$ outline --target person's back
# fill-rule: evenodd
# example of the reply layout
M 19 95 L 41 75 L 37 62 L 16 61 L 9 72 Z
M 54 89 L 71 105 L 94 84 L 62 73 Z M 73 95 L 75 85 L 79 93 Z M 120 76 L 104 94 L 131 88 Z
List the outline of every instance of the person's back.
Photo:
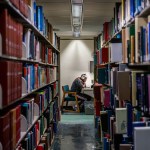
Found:
M 81 93 L 83 86 L 82 86 L 80 78 L 79 77 L 77 78 L 73 81 L 71 88 L 71 91 L 79 93 Z

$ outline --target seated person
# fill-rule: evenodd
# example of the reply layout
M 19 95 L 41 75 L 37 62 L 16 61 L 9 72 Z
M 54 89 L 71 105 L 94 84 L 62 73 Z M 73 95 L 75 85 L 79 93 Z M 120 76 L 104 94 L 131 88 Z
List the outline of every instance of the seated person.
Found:
M 80 101 L 79 105 L 81 110 L 79 111 L 83 111 L 84 107 L 84 101 L 87 101 L 85 100 L 90 101 L 93 99 L 91 96 L 84 93 L 82 93 L 82 89 L 86 87 L 86 82 L 87 78 L 86 74 L 82 74 L 81 77 L 77 77 L 73 82 L 71 87 L 71 91 L 76 92 L 77 92 L 77 96 L 79 101 Z

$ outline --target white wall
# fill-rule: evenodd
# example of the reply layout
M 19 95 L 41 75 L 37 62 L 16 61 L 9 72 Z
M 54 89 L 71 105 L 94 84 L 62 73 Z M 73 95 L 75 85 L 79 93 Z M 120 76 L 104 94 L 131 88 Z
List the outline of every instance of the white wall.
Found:
M 88 77 L 86 84 L 88 86 L 92 85 L 91 84 L 91 80 L 93 80 L 93 75 L 94 74 L 90 73 L 90 61 L 93 60 L 94 42 L 94 40 L 60 40 L 60 82 L 61 80 L 60 85 L 61 91 L 62 92 L 62 85 L 66 85 L 67 83 L 71 88 L 71 85 L 74 79 L 84 73 L 86 73 Z M 62 93 L 59 94 L 62 98 Z

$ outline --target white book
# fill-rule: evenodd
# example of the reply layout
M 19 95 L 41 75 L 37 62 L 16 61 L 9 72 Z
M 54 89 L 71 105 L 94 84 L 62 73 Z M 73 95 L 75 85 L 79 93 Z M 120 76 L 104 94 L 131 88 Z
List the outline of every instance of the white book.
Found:
M 134 149 L 137 150 L 149 150 L 150 148 L 150 127 L 135 127 L 134 130 Z
M 116 111 L 116 133 L 122 133 L 120 134 L 127 133 L 127 109 L 125 108 L 116 108 L 115 113 Z
M 109 44 L 109 48 L 110 52 L 109 50 L 110 54 L 110 61 L 113 62 L 122 62 L 122 43 L 111 43 Z
M 25 34 L 25 38 L 26 52 L 26 57 L 29 58 L 30 46 L 30 41 L 31 29 L 28 29 Z

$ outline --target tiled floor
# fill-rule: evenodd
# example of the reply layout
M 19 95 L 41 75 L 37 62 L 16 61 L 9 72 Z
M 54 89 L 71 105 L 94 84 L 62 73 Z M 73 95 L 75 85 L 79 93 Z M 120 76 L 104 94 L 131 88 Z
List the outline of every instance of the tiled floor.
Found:
M 103 149 L 101 147 L 100 140 L 96 135 L 96 134 L 94 126 L 94 116 L 92 115 L 70 115 L 66 114 L 68 115 L 62 115 L 61 121 L 59 124 L 58 128 L 58 132 L 56 136 L 52 147 L 51 150 L 99 150 Z

